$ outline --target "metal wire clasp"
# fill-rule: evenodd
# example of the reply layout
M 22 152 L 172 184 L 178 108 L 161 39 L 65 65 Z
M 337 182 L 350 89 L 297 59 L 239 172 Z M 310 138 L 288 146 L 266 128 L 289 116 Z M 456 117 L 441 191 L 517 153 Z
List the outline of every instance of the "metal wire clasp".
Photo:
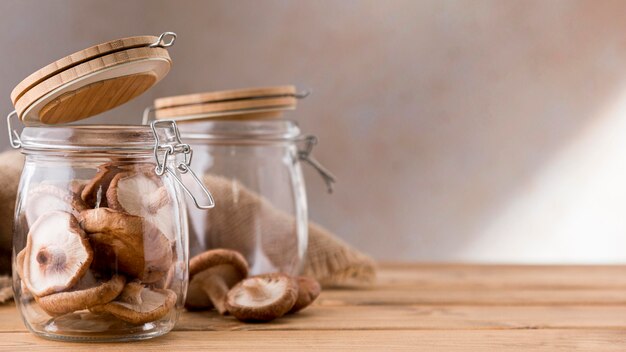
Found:
M 160 35 L 156 41 L 148 46 L 149 47 L 158 47 L 165 48 L 169 47 L 173 45 L 177 37 L 176 33 L 172 32 L 165 32 Z M 169 41 L 166 40 L 169 38 Z
M 150 125 L 152 129 L 155 139 L 154 155 L 156 162 L 155 173 L 160 176 L 167 172 L 171 175 L 178 184 L 182 187 L 185 192 L 193 201 L 196 207 L 200 209 L 209 209 L 214 207 L 215 203 L 212 195 L 195 173 L 191 170 L 190 166 L 193 154 L 192 148 L 188 144 L 182 143 L 177 125 L 173 120 L 162 120 L 158 121 L 153 121 Z M 168 157 L 181 153 L 184 155 L 184 160 L 180 162 L 176 165 L 177 170 L 182 174 L 189 173 L 201 188 L 208 199 L 209 204 L 205 205 L 200 205 L 197 199 L 178 176 L 175 171 L 168 167 Z M 171 128 L 175 131 L 176 144 L 160 144 L 157 129 L 160 125 L 167 125 L 163 128 Z M 164 154 L 162 158 L 158 157 L 160 153 Z
M 142 125 L 146 125 L 149 123 L 150 119 L 150 115 L 156 110 L 155 107 L 151 106 L 144 108 L 144 110 L 142 116 Z
M 305 147 L 298 150 L 298 159 L 303 161 L 307 163 L 315 169 L 321 176 L 326 184 L 328 193 L 332 193 L 334 183 L 336 183 L 336 179 L 334 175 L 327 169 L 320 164 L 316 159 L 311 156 L 312 151 L 314 147 L 318 141 L 317 136 L 309 135 L 304 138 Z
M 7 125 L 9 137 L 9 141 L 12 148 L 17 149 L 21 147 L 22 143 L 18 134 L 17 131 L 12 128 L 11 120 L 13 116 L 17 117 L 18 116 L 16 111 L 14 110 L 7 115 Z

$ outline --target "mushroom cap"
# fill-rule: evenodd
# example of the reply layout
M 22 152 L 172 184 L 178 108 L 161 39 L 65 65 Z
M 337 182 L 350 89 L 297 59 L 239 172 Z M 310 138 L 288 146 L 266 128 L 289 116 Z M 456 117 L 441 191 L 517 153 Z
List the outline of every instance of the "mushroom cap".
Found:
M 126 212 L 130 214 L 143 217 L 149 222 L 155 225 L 171 241 L 175 241 L 175 224 L 173 214 L 172 202 L 167 189 L 163 185 L 161 180 L 156 175 L 153 170 L 149 171 L 145 168 L 139 168 L 138 170 L 121 172 L 114 176 L 110 184 L 106 194 L 109 207 L 116 210 Z
M 71 313 L 75 311 L 86 309 L 98 305 L 105 304 L 113 300 L 122 292 L 126 279 L 120 275 L 115 275 L 110 279 L 106 281 L 97 280 L 91 275 L 86 275 L 71 291 L 57 293 L 41 297 L 36 297 L 36 301 L 42 309 L 52 316 L 56 316 Z
M 79 226 L 77 219 L 72 214 L 62 211 L 53 211 L 40 216 L 36 222 L 30 227 L 27 240 L 26 252 L 22 270 L 26 286 L 32 294 L 39 297 L 62 291 L 76 284 L 87 271 L 92 261 L 93 252 L 84 232 Z
M 26 218 L 29 224 L 33 224 L 41 215 L 54 210 L 58 210 L 67 212 L 77 216 L 80 211 L 87 209 L 87 207 L 78 194 L 71 190 L 75 188 L 68 184 L 69 189 L 65 189 L 49 183 L 41 183 L 28 192 L 28 200 L 25 209 Z
M 80 179 L 72 179 L 67 186 L 68 189 L 77 196 L 86 208 L 87 208 L 87 204 L 82 200 L 81 194 L 86 185 L 90 182 L 90 180 Z
M 225 313 L 224 303 L 228 288 L 229 289 L 248 275 L 248 266 L 244 257 L 239 253 L 235 251 L 224 249 L 214 249 L 202 253 L 192 258 L 189 264 L 189 283 L 185 305 L 187 309 L 195 310 L 200 309 L 206 309 L 216 306 L 221 313 Z M 213 285 L 212 290 L 215 294 L 212 298 L 207 294 L 206 285 Z M 214 302 L 211 300 L 219 300 L 222 302 Z M 212 281 L 217 279 L 219 283 Z
M 139 278 L 145 282 L 154 282 L 165 276 L 171 264 L 173 255 L 170 241 L 154 226 L 140 217 L 107 208 L 99 208 L 82 211 L 80 224 L 87 233 L 96 253 L 95 267 L 107 267 L 119 270 L 133 277 Z
M 296 302 L 289 312 L 290 313 L 295 313 L 305 308 L 311 304 L 318 297 L 321 292 L 321 286 L 314 278 L 306 276 L 300 276 L 296 278 L 298 285 L 298 296 Z
M 139 283 L 135 282 L 131 282 L 125 286 L 123 291 L 116 300 L 103 305 L 94 307 L 93 312 L 106 312 L 111 314 L 121 320 L 137 325 L 142 324 L 160 319 L 170 312 L 176 303 L 177 295 L 172 291 L 168 289 L 154 289 L 145 287 Z
M 21 300 L 26 301 L 30 301 L 33 297 L 26 287 L 23 277 L 23 265 L 27 250 L 25 248 L 16 255 L 15 264 L 15 272 L 20 279 Z
M 227 295 L 226 306 L 229 312 L 238 319 L 244 321 L 269 321 L 282 316 L 288 312 L 294 305 L 297 299 L 298 293 L 298 287 L 295 279 L 285 274 L 279 273 L 272 273 L 251 277 L 242 281 L 232 288 Z
M 190 259 L 189 266 L 189 271 L 190 281 L 197 274 L 206 270 L 215 268 L 222 265 L 231 266 L 243 277 L 247 276 L 248 272 L 248 265 L 244 257 L 239 252 L 226 249 L 213 249 L 204 252 Z
M 106 163 L 99 166 L 96 175 L 83 187 L 80 195 L 82 200 L 91 208 L 108 207 L 106 193 L 112 180 L 122 169 L 112 163 Z

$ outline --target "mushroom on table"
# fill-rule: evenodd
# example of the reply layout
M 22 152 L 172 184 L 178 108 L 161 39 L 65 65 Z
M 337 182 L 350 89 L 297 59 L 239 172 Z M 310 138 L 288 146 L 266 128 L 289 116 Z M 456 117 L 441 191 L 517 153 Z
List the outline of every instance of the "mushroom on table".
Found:
M 300 276 L 296 278 L 298 285 L 298 294 L 297 299 L 294 305 L 289 312 L 290 314 L 295 313 L 305 308 L 311 304 L 318 297 L 321 292 L 321 287 L 319 283 L 314 278 L 306 276 Z
M 285 274 L 279 273 L 273 273 L 256 276 L 243 280 L 231 289 L 226 300 L 226 307 L 231 314 L 238 319 L 244 321 L 269 321 L 280 317 L 290 311 L 296 302 L 298 295 L 298 285 L 295 279 Z
M 185 307 L 192 310 L 205 309 L 215 307 L 221 315 L 227 313 L 225 306 L 226 297 L 229 289 L 247 276 L 248 272 L 248 266 L 244 257 L 239 253 L 235 251 L 224 249 L 214 249 L 202 253 L 192 258 L 189 265 L 189 274 L 190 280 Z

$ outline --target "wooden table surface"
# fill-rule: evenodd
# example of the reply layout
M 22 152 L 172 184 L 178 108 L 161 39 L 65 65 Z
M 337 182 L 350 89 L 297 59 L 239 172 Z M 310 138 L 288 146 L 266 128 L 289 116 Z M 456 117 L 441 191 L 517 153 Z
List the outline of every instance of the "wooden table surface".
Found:
M 315 305 L 300 313 L 266 324 L 243 324 L 230 317 L 221 317 L 212 312 L 184 313 L 175 330 L 167 335 L 152 340 L 122 344 L 81 344 L 50 341 L 39 338 L 27 332 L 12 304 L 0 307 L 0 351 L 37 350 L 141 351 L 160 350 L 178 351 L 237 350 L 273 351 L 314 350 L 387 351 L 391 350 L 450 351 L 509 351 L 526 350 L 549 351 L 626 351 L 626 266 L 502 266 L 397 264 L 381 266 L 377 284 L 368 288 L 324 290 Z

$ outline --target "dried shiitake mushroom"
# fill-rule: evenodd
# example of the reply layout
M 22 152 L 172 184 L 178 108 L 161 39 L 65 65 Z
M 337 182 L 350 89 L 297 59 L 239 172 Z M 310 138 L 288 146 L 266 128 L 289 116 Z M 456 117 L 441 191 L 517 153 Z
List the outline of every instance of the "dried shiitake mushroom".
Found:
M 108 280 L 100 280 L 95 278 L 92 274 L 88 273 L 78 282 L 76 286 L 67 291 L 53 294 L 42 297 L 35 297 L 36 301 L 42 309 L 52 316 L 57 316 L 74 312 L 80 310 L 87 309 L 94 306 L 105 304 L 115 299 L 122 292 L 125 282 L 125 278 L 120 275 L 115 275 Z
M 95 257 L 94 267 L 98 268 L 107 267 L 118 270 L 147 283 L 155 282 L 165 276 L 172 262 L 173 253 L 171 245 L 167 237 L 163 234 L 153 225 L 140 217 L 107 208 L 98 208 L 83 211 L 80 216 L 80 225 L 88 234 L 89 239 L 95 250 Z
M 224 249 L 214 249 L 202 253 L 192 258 L 189 264 L 189 275 L 190 279 L 185 306 L 188 309 L 192 310 L 207 309 L 213 306 L 217 309 L 220 314 L 226 314 L 225 302 L 228 291 L 235 284 L 247 276 L 248 270 L 247 263 L 241 254 L 235 251 Z
M 57 210 L 63 211 L 71 213 L 75 216 L 81 211 L 87 209 L 87 207 L 78 194 L 66 189 L 47 183 L 42 183 L 28 192 L 28 199 L 25 210 L 26 218 L 29 224 L 33 224 L 41 215 L 50 211 Z
M 65 290 L 77 283 L 82 276 L 86 273 L 92 261 L 93 253 L 85 234 L 79 225 L 77 220 L 72 214 L 62 211 L 52 211 L 40 216 L 30 228 L 28 235 L 23 267 L 23 279 L 29 291 L 34 295 L 39 297 Z
M 154 289 L 146 287 L 138 282 L 135 281 L 127 283 L 120 296 L 115 300 L 104 305 L 92 307 L 91 311 L 98 314 L 107 313 L 111 314 L 121 320 L 137 325 L 142 324 L 160 319 L 166 315 L 174 306 L 176 302 L 177 296 L 173 291 L 166 289 Z
M 117 174 L 112 180 L 107 191 L 107 201 L 110 208 L 145 218 L 149 222 L 153 223 L 161 232 L 167 236 L 170 241 L 174 241 L 175 227 L 172 214 L 174 214 L 169 195 L 167 190 L 162 184 L 159 178 L 154 174 L 154 170 L 149 171 L 140 169 L 140 170 L 122 172 Z
M 319 295 L 321 291 L 321 286 L 314 278 L 305 276 L 300 276 L 296 278 L 298 285 L 298 294 L 297 299 L 294 305 L 290 310 L 289 313 L 295 313 L 305 308 L 311 304 Z
M 106 193 L 112 180 L 121 170 L 121 168 L 111 163 L 107 163 L 99 166 L 98 169 L 98 173 L 83 187 L 81 194 L 81 198 L 90 208 L 108 207 Z
M 23 267 L 25 257 L 27 252 L 26 247 L 16 255 L 15 264 L 15 272 L 20 279 L 21 300 L 25 301 L 29 301 L 33 299 L 33 297 L 26 287 L 24 280 Z
M 273 273 L 256 276 L 245 279 L 233 287 L 228 293 L 226 303 L 226 307 L 233 316 L 242 321 L 269 321 L 281 317 L 292 309 L 298 297 L 298 285 L 295 279 L 285 274 L 279 273 Z

